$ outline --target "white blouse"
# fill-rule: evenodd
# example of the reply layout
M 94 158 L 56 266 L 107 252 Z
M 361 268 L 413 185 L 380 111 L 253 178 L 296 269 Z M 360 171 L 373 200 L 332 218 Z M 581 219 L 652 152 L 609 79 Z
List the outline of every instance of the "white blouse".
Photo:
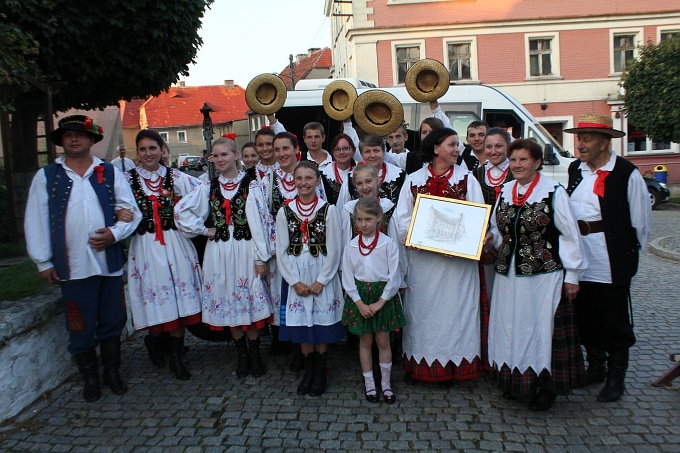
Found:
M 376 282 L 383 281 L 387 282 L 381 296 L 386 301 L 395 296 L 401 283 L 401 274 L 399 268 L 399 248 L 397 243 L 391 238 L 384 234 L 380 234 L 376 248 L 369 254 L 364 256 L 359 252 L 359 235 L 345 245 L 345 249 L 342 261 L 342 284 L 346 293 L 355 303 L 361 299 L 357 289 L 355 279 L 362 282 Z M 364 243 L 370 244 L 375 236 L 364 238 Z

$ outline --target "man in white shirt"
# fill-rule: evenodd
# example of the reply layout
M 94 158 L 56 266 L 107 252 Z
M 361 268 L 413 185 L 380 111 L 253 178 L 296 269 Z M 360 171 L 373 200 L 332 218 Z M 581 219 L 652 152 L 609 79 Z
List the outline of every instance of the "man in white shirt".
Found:
M 305 125 L 303 129 L 303 138 L 308 150 L 305 159 L 316 162 L 320 168 L 333 162 L 331 155 L 326 150 L 322 149 L 323 144 L 326 138 L 324 129 L 322 124 L 317 122 L 310 122 Z
M 596 398 L 601 402 L 617 401 L 625 391 L 624 379 L 628 367 L 629 349 L 635 342 L 632 321 L 632 305 L 630 295 L 631 280 L 637 271 L 640 251 L 646 246 L 650 230 L 651 208 L 645 183 L 637 169 L 632 163 L 611 151 L 611 139 L 625 136 L 624 132 L 613 129 L 611 117 L 597 114 L 582 114 L 577 127 L 564 131 L 577 134 L 579 158 L 570 165 L 568 191 L 582 237 L 582 244 L 589 266 L 579 284 L 580 290 L 575 302 L 580 341 L 586 348 L 588 364 L 588 383 L 606 382 Z
M 489 127 L 487 123 L 482 121 L 473 121 L 468 125 L 467 130 L 466 141 L 468 144 L 461 154 L 458 160 L 458 164 L 462 166 L 464 165 L 469 171 L 473 171 L 480 165 L 486 161 L 485 152 L 484 140 Z
M 390 147 L 390 152 L 396 154 L 400 154 L 406 152 L 410 152 L 405 148 L 405 144 L 408 139 L 408 134 L 406 126 L 403 122 L 398 129 L 392 133 L 387 136 L 386 139 Z
M 91 155 L 91 146 L 103 138 L 103 130 L 88 117 L 81 115 L 73 115 L 62 119 L 49 137 L 55 144 L 64 148 L 65 155 L 36 173 L 29 192 L 24 225 L 28 254 L 37 265 L 41 278 L 49 283 L 60 283 L 69 334 L 69 351 L 75 358 L 84 382 L 84 399 L 95 402 L 100 396 L 99 378 L 96 348 L 99 343 L 104 371 L 104 383 L 116 394 L 126 394 L 127 386 L 119 374 L 120 360 L 120 334 L 125 325 L 127 316 L 122 295 L 122 276 L 125 257 L 120 241 L 134 232 L 142 217 L 129 185 L 121 171 Z M 115 213 L 125 209 L 128 222 L 117 221 Z
M 117 147 L 118 157 L 111 160 L 111 164 L 115 166 L 119 171 L 126 172 L 136 167 L 135 162 L 125 156 L 127 151 L 125 144 L 122 144 Z

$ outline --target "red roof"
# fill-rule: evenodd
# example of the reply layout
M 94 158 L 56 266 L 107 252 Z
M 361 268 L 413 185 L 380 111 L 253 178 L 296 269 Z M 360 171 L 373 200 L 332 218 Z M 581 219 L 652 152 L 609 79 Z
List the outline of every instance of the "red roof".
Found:
M 330 48 L 326 47 L 315 52 L 298 63 L 294 63 L 294 73 L 296 81 L 306 79 L 312 70 L 316 68 L 332 68 L 332 52 Z M 286 84 L 288 90 L 290 90 L 290 64 L 283 69 L 279 75 Z
M 130 101 L 122 101 L 119 103 L 121 116 L 121 123 L 123 127 L 139 127 L 140 122 L 140 118 L 139 109 L 146 99 L 134 99 Z
M 159 96 L 150 98 L 136 109 L 144 109 L 149 128 L 192 126 L 201 125 L 204 117 L 200 111 L 206 101 L 212 109 L 211 116 L 213 124 L 221 124 L 246 119 L 248 108 L 245 99 L 245 90 L 238 85 L 228 88 L 222 85 L 212 86 L 184 87 L 171 87 L 167 92 L 163 92 Z M 139 111 L 136 124 L 139 125 Z M 132 106 L 128 104 L 127 111 Z M 125 112 L 126 119 L 129 113 Z M 129 125 L 124 122 L 124 126 Z

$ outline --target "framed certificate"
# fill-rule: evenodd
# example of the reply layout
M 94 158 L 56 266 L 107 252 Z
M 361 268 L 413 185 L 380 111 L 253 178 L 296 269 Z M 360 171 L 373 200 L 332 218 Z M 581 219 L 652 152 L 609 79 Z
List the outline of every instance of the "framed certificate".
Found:
M 479 261 L 482 251 L 483 243 L 487 229 L 492 207 L 488 205 L 418 193 L 415 203 L 410 225 L 406 238 L 405 245 L 416 248 Z

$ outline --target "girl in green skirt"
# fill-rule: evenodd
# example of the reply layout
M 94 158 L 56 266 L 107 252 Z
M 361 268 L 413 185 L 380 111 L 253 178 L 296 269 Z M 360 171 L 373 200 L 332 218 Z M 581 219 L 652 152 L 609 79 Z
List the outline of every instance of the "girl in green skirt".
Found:
M 357 200 L 354 212 L 355 225 L 360 233 L 345 245 L 342 263 L 342 282 L 346 295 L 344 310 L 342 320 L 351 333 L 360 336 L 360 361 L 365 384 L 366 399 L 370 402 L 377 403 L 379 398 L 372 370 L 372 355 L 371 351 L 374 337 L 379 351 L 379 363 L 382 377 L 381 386 L 384 400 L 388 405 L 397 401 L 390 382 L 392 355 L 389 339 L 389 333 L 404 326 L 404 316 L 398 292 L 401 281 L 399 266 L 399 248 L 397 243 L 385 234 L 380 233 L 379 224 L 382 219 L 383 211 L 377 199 L 373 197 Z

